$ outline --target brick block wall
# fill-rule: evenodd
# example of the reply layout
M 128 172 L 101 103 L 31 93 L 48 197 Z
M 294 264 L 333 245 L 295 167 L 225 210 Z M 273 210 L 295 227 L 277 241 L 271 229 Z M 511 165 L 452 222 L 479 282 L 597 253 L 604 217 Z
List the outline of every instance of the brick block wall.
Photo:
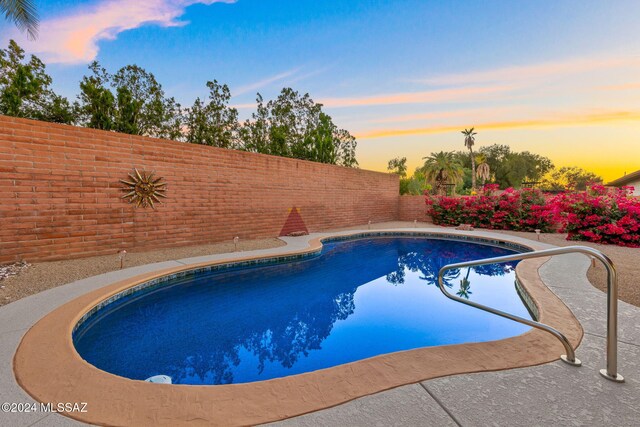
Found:
M 425 195 L 403 195 L 399 197 L 399 208 L 398 219 L 402 221 L 412 221 L 416 220 L 421 221 L 431 222 L 431 218 L 426 213 Z
M 292 207 L 296 207 L 310 232 L 345 226 L 398 219 L 398 178 L 394 175 L 298 160 L 68 126 L 0 116 L 0 263 L 18 260 L 39 261 L 114 253 L 121 249 L 138 250 L 225 241 L 237 236 L 243 239 L 279 236 Z M 156 210 L 137 208 L 122 199 L 123 191 L 121 182 L 135 169 L 155 172 L 167 182 L 167 199 Z

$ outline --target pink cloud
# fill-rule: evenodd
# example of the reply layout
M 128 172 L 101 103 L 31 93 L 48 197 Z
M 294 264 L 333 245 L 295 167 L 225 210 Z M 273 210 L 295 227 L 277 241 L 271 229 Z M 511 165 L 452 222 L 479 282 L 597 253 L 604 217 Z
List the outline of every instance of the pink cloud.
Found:
M 468 100 L 482 96 L 511 90 L 514 88 L 507 86 L 490 86 L 486 87 L 474 87 L 445 89 L 417 92 L 408 92 L 376 95 L 360 97 L 326 98 L 318 101 L 327 107 L 335 108 L 382 105 L 413 104 L 443 102 L 463 99 Z
M 632 82 L 631 83 L 627 83 L 616 85 L 612 85 L 602 86 L 597 89 L 608 91 L 622 91 L 635 90 L 640 89 L 640 83 L 636 83 Z
M 439 111 L 391 116 L 386 116 L 374 119 L 368 121 L 368 123 L 397 123 L 417 121 L 433 120 L 455 118 L 463 117 L 472 120 L 478 120 L 487 117 L 495 116 L 497 114 L 505 114 L 523 111 L 523 108 L 519 106 L 513 106 L 495 107 L 490 107 L 467 109 L 452 110 L 446 111 Z
M 566 60 L 525 65 L 503 67 L 487 70 L 448 74 L 412 80 L 414 82 L 437 86 L 450 86 L 497 82 L 527 82 L 551 79 L 587 73 L 594 71 L 613 69 L 624 69 L 628 67 L 636 68 L 640 67 L 640 58 L 636 55 L 619 57 L 608 56 L 574 58 Z
M 76 9 L 62 16 L 41 21 L 38 40 L 30 41 L 23 35 L 16 31 L 8 36 L 17 40 L 27 51 L 37 54 L 48 63 L 85 63 L 95 59 L 99 50 L 98 42 L 105 40 L 115 40 L 120 32 L 137 28 L 145 24 L 151 24 L 163 27 L 183 26 L 188 23 L 177 19 L 184 14 L 186 7 L 195 4 L 209 5 L 217 2 L 232 3 L 236 0 L 146 0 L 142 1 L 122 0 L 102 0 L 93 5 Z

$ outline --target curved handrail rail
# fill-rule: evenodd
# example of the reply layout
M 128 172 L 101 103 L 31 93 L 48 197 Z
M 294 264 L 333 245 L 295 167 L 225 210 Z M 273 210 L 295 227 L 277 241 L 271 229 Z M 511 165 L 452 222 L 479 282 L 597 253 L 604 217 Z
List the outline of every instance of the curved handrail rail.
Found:
M 444 273 L 449 270 L 498 263 L 572 253 L 582 253 L 594 257 L 603 263 L 607 271 L 607 300 L 608 304 L 607 321 L 607 360 L 606 369 L 600 370 L 600 374 L 607 379 L 618 382 L 623 382 L 624 378 L 617 372 L 617 301 L 618 281 L 615 267 L 611 259 L 598 250 L 585 246 L 568 246 L 490 258 L 450 264 L 446 265 L 439 270 L 438 279 L 438 287 L 446 297 L 453 300 L 500 316 L 521 323 L 543 330 L 553 335 L 561 341 L 567 353 L 561 356 L 562 360 L 571 365 L 580 366 L 581 362 L 575 356 L 574 350 L 567 339 L 562 333 L 548 325 L 532 320 L 527 319 L 449 294 L 444 285 Z

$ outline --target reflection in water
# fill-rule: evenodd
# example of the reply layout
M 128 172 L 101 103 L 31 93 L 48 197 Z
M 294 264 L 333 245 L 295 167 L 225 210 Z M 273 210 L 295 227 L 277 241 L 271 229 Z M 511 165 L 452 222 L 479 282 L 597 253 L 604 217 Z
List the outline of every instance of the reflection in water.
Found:
M 479 259 L 477 245 L 467 244 L 460 244 L 454 252 L 449 250 L 441 251 L 436 248 L 425 248 L 420 251 L 411 251 L 408 245 L 398 250 L 398 268 L 385 276 L 388 282 L 395 285 L 404 283 L 405 271 L 422 272 L 421 280 L 437 285 L 439 272 L 441 268 L 449 264 L 476 259 Z M 469 273 L 472 269 L 476 274 L 487 276 L 503 276 L 513 271 L 517 262 L 499 263 L 468 268 L 466 276 L 460 281 L 460 289 L 457 294 L 466 298 L 471 294 L 470 289 Z M 483 258 L 497 257 L 508 253 L 502 248 L 487 246 L 483 246 Z M 447 287 L 452 288 L 452 281 L 460 276 L 460 269 L 452 269 L 445 272 L 443 282 Z
M 449 263 L 512 253 L 505 249 L 460 242 L 420 239 L 395 238 L 391 239 L 370 239 L 326 244 L 321 256 L 299 262 L 218 272 L 198 273 L 175 281 L 175 285 L 131 295 L 116 302 L 81 326 L 73 337 L 79 354 L 95 366 L 115 374 L 136 379 L 162 374 L 171 376 L 174 383 L 193 384 L 223 384 L 261 380 L 310 371 L 381 354 L 425 346 L 503 338 L 524 332 L 523 326 L 454 304 L 442 297 L 435 286 L 439 269 Z M 512 286 L 513 264 L 469 268 L 460 282 L 459 295 L 469 299 L 473 281 L 475 294 L 517 314 L 529 316 Z M 458 270 L 447 273 L 445 284 L 449 286 L 462 274 Z M 504 276 L 505 280 L 487 282 L 481 276 Z
M 469 279 L 469 275 L 471 271 L 471 267 L 468 267 L 466 276 L 460 281 L 460 285 L 459 290 L 455 293 L 462 298 L 464 298 L 469 299 L 469 295 L 471 295 L 470 287 L 471 283 Z

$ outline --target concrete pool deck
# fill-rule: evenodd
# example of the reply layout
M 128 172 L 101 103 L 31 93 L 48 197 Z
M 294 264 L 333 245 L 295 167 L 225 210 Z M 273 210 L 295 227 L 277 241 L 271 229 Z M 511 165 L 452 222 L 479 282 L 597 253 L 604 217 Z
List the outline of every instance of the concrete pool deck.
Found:
M 416 425 L 534 425 L 547 424 L 602 425 L 637 425 L 640 415 L 637 404 L 640 400 L 640 370 L 636 365 L 640 355 L 640 309 L 620 302 L 619 369 L 628 382 L 617 385 L 600 377 L 597 370 L 604 367 L 604 337 L 606 321 L 606 296 L 585 281 L 589 260 L 581 255 L 564 255 L 552 259 L 540 269 L 541 277 L 548 287 L 568 305 L 582 324 L 586 334 L 576 353 L 585 366 L 576 368 L 557 362 L 534 367 L 495 372 L 461 375 L 436 379 L 401 387 L 357 399 L 332 408 L 283 421 L 284 425 L 369 425 L 373 424 Z M 238 257 L 236 253 L 164 262 L 105 274 L 46 291 L 0 308 L 0 402 L 30 402 L 34 401 L 16 384 L 12 370 L 12 358 L 23 334 L 43 316 L 57 307 L 81 295 L 120 280 L 148 272 L 195 263 L 217 261 Z M 0 413 L 0 425 L 77 425 L 81 423 L 59 415 L 38 413 L 24 414 Z M 305 249 L 308 238 L 285 238 L 288 246 L 260 251 L 244 252 L 243 256 L 271 255 Z M 505 239 L 505 235 L 473 231 L 474 235 Z M 508 240 L 525 242 L 527 240 L 510 236 Z M 337 233 L 315 233 L 315 237 Z

